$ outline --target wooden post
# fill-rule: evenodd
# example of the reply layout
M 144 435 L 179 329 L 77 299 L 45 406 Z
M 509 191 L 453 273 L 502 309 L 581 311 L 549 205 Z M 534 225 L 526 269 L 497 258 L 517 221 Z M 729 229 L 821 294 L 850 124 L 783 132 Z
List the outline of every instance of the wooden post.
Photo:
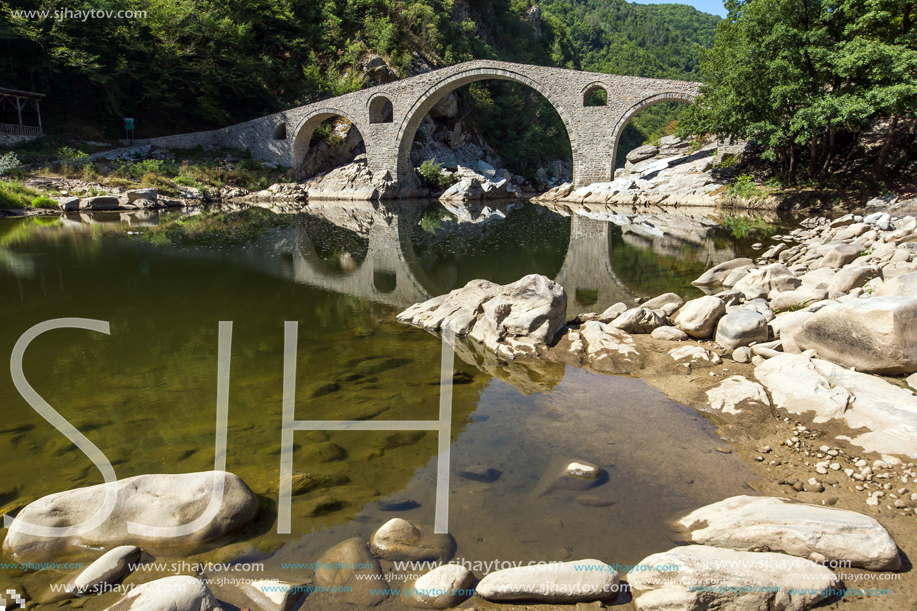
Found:
M 39 100 L 35 99 L 34 102 L 37 114 L 38 120 L 39 134 L 43 133 L 43 131 L 40 112 Z
M 19 102 L 20 98 L 16 97 L 14 98 L 17 111 L 19 123 L 19 125 L 21 128 L 23 124 L 22 119 L 22 108 Z

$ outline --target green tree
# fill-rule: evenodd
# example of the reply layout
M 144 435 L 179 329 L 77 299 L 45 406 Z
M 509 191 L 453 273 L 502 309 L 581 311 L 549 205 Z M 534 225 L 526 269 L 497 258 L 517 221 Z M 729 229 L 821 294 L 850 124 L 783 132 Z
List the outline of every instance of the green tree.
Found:
M 776 162 L 780 172 L 792 179 L 798 176 L 808 158 L 807 172 L 810 177 L 825 179 L 834 157 L 838 135 L 861 131 L 874 117 L 891 116 L 891 128 L 886 145 L 890 147 L 898 117 L 917 108 L 917 48 L 913 24 L 917 3 L 900 0 L 844 0 L 841 4 L 823 0 L 727 0 L 728 16 L 718 27 L 715 46 L 703 55 L 702 68 L 706 81 L 700 100 L 681 117 L 679 133 L 714 133 L 720 136 L 754 139 L 765 147 L 765 157 Z M 880 168 L 889 154 L 885 149 L 877 162 Z

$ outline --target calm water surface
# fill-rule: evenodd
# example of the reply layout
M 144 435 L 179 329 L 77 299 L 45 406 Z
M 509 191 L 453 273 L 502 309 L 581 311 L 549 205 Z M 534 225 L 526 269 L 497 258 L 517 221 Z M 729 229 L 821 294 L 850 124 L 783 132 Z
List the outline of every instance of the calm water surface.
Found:
M 170 213 L 68 215 L 58 219 L 7 220 L 0 223 L 0 346 L 5 355 L 31 326 L 54 318 L 79 317 L 109 321 L 111 335 L 75 330 L 50 331 L 31 342 L 23 365 L 30 384 L 107 455 L 120 478 L 147 473 L 181 473 L 213 469 L 218 321 L 233 321 L 227 466 L 263 498 L 262 518 L 227 547 L 200 556 L 211 561 L 235 557 L 263 560 L 273 576 L 302 580 L 302 575 L 280 570 L 280 563 L 314 561 L 323 550 L 349 536 L 366 536 L 391 517 L 400 516 L 428 526 L 433 522 L 437 433 L 410 436 L 365 432 L 297 432 L 294 470 L 347 475 L 350 484 L 293 497 L 293 535 L 276 535 L 275 512 L 280 440 L 284 321 L 299 321 L 296 415 L 297 420 L 433 420 L 438 418 L 440 339 L 394 321 L 399 310 L 482 277 L 503 284 L 535 272 L 563 283 L 569 295 L 568 316 L 672 290 L 688 298 L 701 295 L 690 284 L 707 266 L 752 252 L 747 245 L 701 217 L 659 215 L 623 226 L 617 211 L 553 209 L 522 203 L 468 211 L 423 202 L 393 206 L 345 203 L 313 206 L 303 213 L 279 215 L 260 209 Z M 674 403 L 640 379 L 596 375 L 547 363 L 475 367 L 477 346 L 461 343 L 455 363 L 462 383 L 454 386 L 450 526 L 461 559 L 540 561 L 589 558 L 628 565 L 672 545 L 666 524 L 676 513 L 747 490 L 747 471 L 735 456 L 716 453 L 714 427 L 690 409 Z M 0 507 L 103 481 L 91 462 L 28 406 L 15 390 L 8 369 L 0 377 Z M 532 494 L 549 463 L 558 456 L 592 461 L 607 470 L 610 480 L 595 490 L 613 503 L 601 508 L 575 503 L 576 493 Z M 474 464 L 499 469 L 503 474 L 491 485 L 462 478 L 455 473 Z M 309 518 L 319 496 L 333 497 L 344 508 Z M 0 570 L 0 581 L 20 577 Z

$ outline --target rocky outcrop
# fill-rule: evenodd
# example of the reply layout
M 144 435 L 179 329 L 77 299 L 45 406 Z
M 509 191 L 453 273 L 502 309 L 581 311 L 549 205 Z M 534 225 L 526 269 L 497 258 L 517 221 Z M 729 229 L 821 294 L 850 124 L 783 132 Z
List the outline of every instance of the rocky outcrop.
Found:
M 392 192 L 391 181 L 382 180 L 374 177 L 366 163 L 365 156 L 358 156 L 355 162 L 335 169 L 329 172 L 321 174 L 303 184 L 308 200 L 367 200 L 390 196 Z
M 143 475 L 124 479 L 111 483 L 75 489 L 46 496 L 26 506 L 11 524 L 3 543 L 3 549 L 18 559 L 22 560 L 89 546 L 105 548 L 126 545 L 134 545 L 145 548 L 191 547 L 234 532 L 254 518 L 259 506 L 257 498 L 238 476 L 220 471 L 174 475 Z M 210 502 L 215 483 L 223 480 L 223 495 L 216 514 L 194 531 L 180 536 L 170 537 L 129 532 L 128 523 L 158 527 L 179 527 L 190 523 L 203 514 Z M 108 490 L 114 499 L 114 510 L 101 524 L 85 533 L 69 533 L 51 537 L 29 534 L 23 531 L 23 524 L 46 527 L 64 528 L 81 524 L 91 519 L 102 506 Z
M 537 356 L 536 348 L 552 343 L 565 321 L 567 298 L 562 286 L 541 275 L 528 275 L 514 283 L 503 286 L 483 280 L 474 280 L 462 288 L 413 306 L 397 315 L 398 320 L 419 326 L 429 331 L 439 331 L 445 328 L 451 329 L 457 336 L 465 336 L 484 345 L 499 356 L 508 359 Z
M 877 571 L 897 571 L 902 565 L 896 544 L 889 534 L 875 519 L 856 512 L 795 502 L 783 498 L 737 496 L 697 509 L 675 523 L 689 542 L 739 551 L 754 551 L 764 547 L 794 556 L 817 559 L 822 562 L 846 561 L 851 566 Z
M 731 171 L 716 171 L 717 166 L 734 164 L 740 161 L 745 152 L 745 143 L 731 145 L 723 143 L 710 142 L 693 151 L 692 142 L 671 135 L 660 139 L 658 146 L 650 145 L 639 147 L 628 153 L 624 168 L 616 170 L 613 181 L 575 188 L 569 182 L 559 186 L 538 197 L 539 201 L 558 201 L 584 203 L 693 205 L 706 206 L 716 205 L 720 199 L 717 194 L 726 183 Z
M 878 377 L 844 368 L 824 360 L 812 358 L 810 353 L 800 355 L 780 354 L 762 362 L 755 368 L 755 376 L 771 393 L 775 406 L 794 414 L 813 413 L 815 423 L 826 422 L 832 419 L 843 419 L 855 432 L 850 442 L 867 450 L 890 454 L 902 454 L 917 458 L 917 399 L 912 392 L 891 384 Z

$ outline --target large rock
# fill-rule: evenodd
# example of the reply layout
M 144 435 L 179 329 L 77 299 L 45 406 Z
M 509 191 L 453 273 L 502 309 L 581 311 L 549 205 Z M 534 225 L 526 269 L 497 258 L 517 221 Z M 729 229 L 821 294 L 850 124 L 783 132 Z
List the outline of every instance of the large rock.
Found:
M 188 547 L 198 545 L 233 532 L 254 519 L 259 505 L 257 498 L 240 478 L 234 474 L 212 471 L 199 473 L 142 475 L 104 484 L 71 490 L 46 496 L 26 506 L 16 517 L 9 529 L 2 548 L 18 559 L 44 556 L 87 547 L 107 548 L 125 545 L 154 548 Z M 210 501 L 215 482 L 225 475 L 222 501 L 218 511 L 206 524 L 187 535 L 171 537 L 130 533 L 127 526 L 128 522 L 156 527 L 177 527 L 189 524 L 203 514 Z M 107 488 L 112 491 L 115 501 L 113 511 L 103 523 L 88 532 L 50 537 L 26 534 L 21 529 L 23 523 L 49 527 L 67 527 L 89 521 L 102 505 Z
M 763 342 L 768 340 L 768 328 L 767 319 L 757 311 L 743 308 L 725 315 L 718 322 L 715 338 L 716 343 L 730 351 L 753 342 Z
M 641 304 L 644 308 L 652 310 L 663 309 L 667 306 L 671 306 L 673 311 L 681 307 L 684 303 L 684 301 L 681 297 L 674 293 L 665 293 L 647 301 Z
M 80 198 L 74 197 L 62 197 L 57 199 L 58 207 L 63 211 L 76 211 L 80 209 Z
M 448 534 L 435 534 L 428 529 L 399 518 L 393 518 L 380 527 L 372 536 L 370 542 L 372 551 L 381 558 L 393 561 L 413 561 L 417 562 L 430 561 L 446 562 L 452 558 L 455 552 L 456 546 L 454 539 Z
M 457 605 L 474 594 L 473 584 L 475 579 L 474 575 L 466 567 L 456 564 L 447 564 L 438 567 L 418 578 L 408 590 L 406 598 L 408 603 L 419 608 L 445 609 Z
M 744 291 L 751 288 L 757 288 L 767 293 L 775 289 L 782 291 L 794 290 L 802 284 L 801 280 L 783 264 L 775 263 L 752 271 L 733 286 L 737 290 Z
M 841 244 L 833 248 L 827 252 L 818 267 L 821 268 L 838 269 L 846 265 L 861 255 L 864 249 L 860 246 L 849 244 Z
M 72 586 L 66 589 L 79 595 L 103 593 L 105 584 L 113 584 L 127 573 L 129 569 L 129 565 L 138 563 L 141 555 L 141 550 L 135 546 L 119 546 L 109 551 L 94 561 L 87 567 L 72 581 Z
M 754 376 L 769 390 L 775 406 L 796 414 L 813 412 L 816 424 L 840 417 L 854 432 L 850 442 L 869 451 L 887 454 L 902 454 L 917 458 L 917 398 L 908 390 L 891 384 L 879 377 L 850 370 L 820 359 L 811 359 L 806 355 L 779 354 L 756 367 Z
M 907 297 L 877 297 L 870 299 L 856 299 L 845 303 L 822 308 L 793 331 L 792 338 L 801 350 L 814 349 L 821 358 L 865 372 L 883 374 L 914 373 L 917 369 L 917 300 Z
M 744 496 L 737 496 L 697 509 L 675 523 L 689 542 L 739 551 L 751 551 L 765 546 L 771 551 L 807 558 L 818 553 L 828 561 L 848 561 L 850 566 L 879 571 L 896 571 L 902 567 L 896 544 L 887 531 L 873 518 L 856 512 L 828 507 L 805 504 L 781 498 Z
M 590 321 L 583 324 L 576 336 L 578 340 L 573 345 L 579 344 L 579 350 L 583 349 L 582 343 L 585 342 L 586 359 L 593 368 L 599 371 L 611 373 L 629 373 L 643 366 L 643 360 L 636 348 L 633 338 L 627 333 L 609 324 L 602 323 L 598 321 Z
M 908 273 L 888 280 L 880 285 L 874 293 L 874 297 L 899 296 L 917 299 L 917 273 Z
M 619 587 L 619 575 L 612 567 L 597 560 L 588 559 L 570 562 L 543 564 L 513 568 L 492 572 L 485 576 L 478 585 L 476 591 L 477 595 L 489 601 L 507 602 L 514 601 L 535 601 L 541 603 L 551 603 L 568 604 L 607 600 L 616 598 Z
M 473 280 L 464 287 L 409 308 L 398 315 L 398 320 L 421 326 L 430 332 L 450 328 L 458 335 L 467 335 L 470 339 L 483 343 L 488 349 L 505 358 L 513 358 L 536 355 L 535 347 L 552 343 L 565 322 L 567 297 L 562 286 L 544 276 L 531 274 L 510 285 L 501 286 L 484 280 Z
M 793 338 L 793 331 L 816 313 L 802 310 L 801 311 L 789 312 L 785 313 L 769 322 L 769 326 L 772 330 L 774 337 L 780 339 L 784 352 L 792 354 L 800 354 L 802 351 L 798 346 Z
M 665 319 L 653 311 L 644 307 L 637 307 L 626 311 L 616 318 L 611 324 L 625 332 L 632 334 L 643 334 L 650 333 L 657 328 L 665 325 Z
M 799 611 L 813 607 L 828 596 L 827 590 L 841 586 L 841 581 L 830 569 L 807 560 L 776 553 L 741 552 L 698 545 L 691 545 L 652 555 L 642 560 L 627 576 L 637 608 L 641 611 L 762 611 Z
M 351 538 L 335 546 L 324 553 L 316 563 L 315 576 L 316 585 L 334 592 L 334 599 L 363 608 L 377 605 L 388 598 L 389 587 L 378 560 L 360 538 Z
M 740 258 L 724 262 L 717 265 L 704 272 L 700 277 L 691 283 L 696 286 L 716 286 L 722 284 L 732 271 L 739 268 L 752 268 L 755 264 L 751 259 L 745 258 Z
M 157 580 L 136 586 L 120 600 L 110 607 L 106 611 L 212 611 L 220 608 L 217 600 L 207 586 L 195 577 L 180 575 Z
M 861 287 L 874 278 L 883 278 L 882 268 L 872 265 L 867 266 L 847 267 L 839 270 L 828 284 L 827 293 L 840 292 L 847 292 L 855 288 Z
M 80 200 L 80 209 L 97 211 L 102 210 L 117 210 L 120 206 L 118 198 L 113 196 L 98 196 L 94 197 L 84 198 Z
M 648 144 L 636 148 L 630 151 L 626 156 L 626 160 L 635 164 L 655 156 L 659 153 L 659 149 L 655 145 Z
M 725 306 L 722 300 L 714 296 L 707 296 L 689 301 L 680 308 L 675 319 L 675 326 L 694 338 L 699 339 L 708 338 L 712 335 L 718 321 L 725 313 Z
M 158 196 L 157 189 L 150 187 L 145 188 L 139 188 L 126 191 L 127 200 L 132 203 L 136 200 L 144 199 L 147 200 L 157 201 Z
M 771 301 L 770 306 L 773 311 L 780 312 L 795 310 L 799 310 L 828 297 L 828 291 L 824 289 L 807 288 L 802 288 L 797 290 L 782 292 L 776 295 Z

